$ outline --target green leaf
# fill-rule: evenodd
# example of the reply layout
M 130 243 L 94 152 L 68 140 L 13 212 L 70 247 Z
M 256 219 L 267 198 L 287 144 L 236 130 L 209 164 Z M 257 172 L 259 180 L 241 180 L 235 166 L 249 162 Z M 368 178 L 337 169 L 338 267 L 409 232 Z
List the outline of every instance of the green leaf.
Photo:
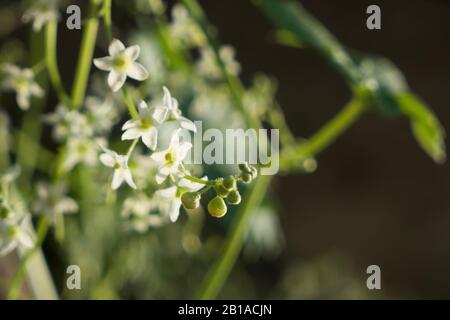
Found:
M 397 95 L 401 93 L 409 90 L 405 79 L 400 70 L 389 60 L 381 57 L 375 57 L 365 56 L 361 58 L 354 56 L 354 60 L 358 62 L 358 67 L 362 77 L 362 85 L 371 91 L 376 104 L 385 115 L 397 115 L 401 113 L 400 107 L 397 100 Z
M 444 162 L 446 160 L 445 137 L 445 131 L 440 123 L 438 119 L 430 109 L 413 94 L 409 92 L 405 92 L 397 95 L 397 101 L 403 114 L 404 114 L 410 118 L 412 131 L 418 143 L 423 149 L 435 162 L 440 163 Z

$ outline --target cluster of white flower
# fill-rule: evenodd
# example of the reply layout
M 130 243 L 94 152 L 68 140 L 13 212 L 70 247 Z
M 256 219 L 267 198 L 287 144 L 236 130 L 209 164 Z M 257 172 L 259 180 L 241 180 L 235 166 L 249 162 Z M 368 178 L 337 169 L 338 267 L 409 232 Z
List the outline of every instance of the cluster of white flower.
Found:
M 30 106 L 30 99 L 32 96 L 39 97 L 43 97 L 44 93 L 43 89 L 34 81 L 34 75 L 32 70 L 27 68 L 23 69 L 13 65 L 5 64 L 2 69 L 3 73 L 5 74 L 2 83 L 2 87 L 6 90 L 16 91 L 16 98 L 18 106 L 23 110 L 27 110 Z
M 50 21 L 55 20 L 59 18 L 58 8 L 59 0 L 36 0 L 25 12 L 23 16 L 24 23 L 25 22 L 33 21 L 32 27 L 35 32 L 40 31 L 44 25 Z
M 19 173 L 18 167 L 13 167 L 7 171 L 4 175 L 0 177 L 1 190 L 0 195 L 0 257 L 6 255 L 17 248 L 28 249 L 32 248 L 34 246 L 35 240 L 30 230 L 30 215 L 26 210 L 23 204 L 23 202 L 12 194 L 9 186 L 17 177 Z

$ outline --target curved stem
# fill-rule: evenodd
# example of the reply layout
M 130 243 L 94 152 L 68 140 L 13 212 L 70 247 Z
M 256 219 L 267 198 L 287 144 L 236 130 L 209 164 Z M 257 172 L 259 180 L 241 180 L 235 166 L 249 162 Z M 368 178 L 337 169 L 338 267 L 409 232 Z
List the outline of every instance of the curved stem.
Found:
M 221 255 L 208 273 L 198 296 L 199 299 L 214 299 L 221 289 L 236 261 L 241 250 L 252 215 L 263 199 L 272 177 L 266 175 L 257 178 L 249 194 L 244 200 L 230 229 L 231 231 L 227 237 Z
M 247 110 L 244 105 L 242 97 L 244 90 L 243 86 L 240 80 L 237 76 L 231 74 L 226 67 L 226 65 L 220 54 L 220 48 L 215 38 L 210 31 L 209 23 L 201 7 L 196 0 L 180 0 L 186 7 L 194 20 L 203 32 L 209 43 L 215 55 L 216 61 L 219 66 L 231 93 L 233 99 L 238 109 L 245 116 L 246 123 L 249 127 L 257 129 L 261 127 L 261 124 L 259 120 L 251 115 Z
M 325 125 L 311 138 L 308 141 L 299 143 L 294 146 L 286 148 L 283 151 L 280 155 L 280 168 L 283 170 L 293 170 L 302 165 L 302 161 L 320 152 L 333 142 L 336 138 L 358 119 L 367 108 L 367 101 L 366 96 L 361 94 L 355 96 L 334 118 Z
M 46 26 L 46 55 L 45 59 L 50 81 L 57 95 L 59 100 L 68 106 L 71 106 L 71 101 L 64 88 L 62 82 L 60 74 L 57 63 L 57 21 L 49 21 Z
M 95 46 L 99 22 L 98 21 L 97 10 L 98 0 L 90 0 L 89 5 L 89 16 L 84 27 L 84 31 L 81 43 L 79 58 L 76 70 L 75 78 L 72 91 L 72 100 L 74 108 L 79 108 L 82 104 L 84 100 L 89 75 Z
M 182 176 L 186 179 L 196 183 L 204 184 L 205 185 L 209 185 L 213 183 L 212 181 L 207 181 L 193 176 L 187 175 Z
M 137 119 L 139 116 L 136 108 L 128 91 L 126 87 L 123 87 L 122 89 L 123 95 L 123 99 L 129 111 L 130 115 L 133 119 Z
M 269 186 L 271 180 L 273 176 L 259 176 L 255 182 L 255 184 L 246 197 L 243 202 L 243 206 L 239 210 L 228 235 L 223 249 L 220 256 L 209 272 L 202 286 L 198 297 L 201 299 L 214 299 L 220 291 L 231 271 L 239 255 L 250 223 L 250 219 L 254 211 L 260 204 Z M 364 96 L 356 96 L 343 109 L 310 139 L 299 147 L 303 155 L 313 156 L 321 151 L 353 124 L 366 108 L 367 102 Z M 287 157 L 283 152 L 282 158 Z

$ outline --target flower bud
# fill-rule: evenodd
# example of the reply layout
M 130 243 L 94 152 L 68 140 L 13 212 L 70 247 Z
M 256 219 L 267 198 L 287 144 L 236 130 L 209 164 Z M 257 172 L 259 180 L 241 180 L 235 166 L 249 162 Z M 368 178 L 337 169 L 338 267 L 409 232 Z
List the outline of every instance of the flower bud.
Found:
M 239 192 L 240 191 L 234 190 L 230 192 L 227 198 L 227 200 L 230 204 L 235 205 L 239 204 L 241 201 L 241 196 Z
M 253 179 L 252 174 L 248 173 L 242 173 L 241 177 L 243 182 L 247 184 L 251 182 Z
M 236 181 L 234 177 L 232 176 L 227 176 L 223 181 L 223 187 L 230 191 L 236 188 Z
M 250 173 L 252 177 L 252 179 L 255 179 L 256 178 L 258 174 L 257 170 L 254 166 L 250 166 Z
M 218 196 L 215 196 L 208 204 L 208 211 L 213 217 L 217 217 L 218 218 L 222 217 L 226 214 L 227 210 L 227 207 L 222 197 Z
M 221 185 L 217 187 L 216 188 L 217 195 L 219 195 L 221 197 L 227 197 L 227 196 L 229 192 L 229 190 L 222 185 Z
M 5 206 L 6 205 L 1 205 L 0 208 L 0 219 L 7 219 L 11 217 L 12 216 L 12 212 L 9 207 Z
M 250 171 L 250 170 L 249 166 L 247 162 L 239 164 L 239 167 L 240 171 L 244 173 L 245 172 L 249 173 Z
M 200 204 L 201 195 L 199 193 L 195 192 L 186 192 L 182 194 L 181 199 L 184 208 L 192 210 L 198 208 Z

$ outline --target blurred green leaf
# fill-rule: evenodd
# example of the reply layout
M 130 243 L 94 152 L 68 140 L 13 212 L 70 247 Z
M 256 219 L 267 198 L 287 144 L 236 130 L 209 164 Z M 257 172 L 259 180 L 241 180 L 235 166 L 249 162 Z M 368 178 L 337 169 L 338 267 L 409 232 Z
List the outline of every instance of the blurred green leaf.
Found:
M 446 159 L 446 151 L 444 139 L 445 139 L 445 132 L 438 119 L 428 107 L 413 94 L 409 92 L 405 92 L 397 95 L 397 101 L 402 112 L 404 114 L 410 118 L 413 133 L 418 143 L 424 150 L 435 162 L 440 163 L 444 162 Z
M 288 39 L 287 43 L 293 43 L 292 36 L 297 36 L 301 44 L 311 47 L 321 53 L 345 78 L 357 90 L 367 91 L 379 109 L 384 115 L 396 115 L 403 114 L 410 119 L 413 133 L 420 146 L 438 163 L 445 161 L 446 155 L 444 139 L 445 132 L 437 118 L 428 107 L 412 94 L 402 73 L 392 62 L 385 58 L 359 54 L 350 54 L 323 25 L 307 12 L 298 2 L 289 0 L 255 0 L 256 5 L 265 13 L 278 29 L 283 30 L 283 37 Z
M 401 113 L 400 107 L 397 100 L 397 95 L 408 90 L 408 86 L 404 77 L 399 69 L 389 60 L 381 57 L 374 57 L 364 56 L 362 59 L 354 58 L 357 63 L 362 79 L 362 85 L 370 90 L 377 106 L 384 115 L 397 115 Z

